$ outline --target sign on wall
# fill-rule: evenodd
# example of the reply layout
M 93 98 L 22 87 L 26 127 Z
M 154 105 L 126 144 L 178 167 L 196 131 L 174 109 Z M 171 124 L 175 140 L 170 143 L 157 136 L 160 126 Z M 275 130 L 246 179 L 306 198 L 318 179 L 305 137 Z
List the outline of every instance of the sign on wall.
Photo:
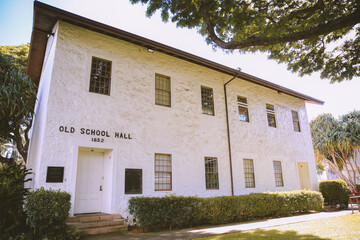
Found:
M 104 142 L 106 137 L 107 138 L 111 138 L 124 139 L 130 140 L 132 139 L 130 133 L 120 132 L 111 132 L 107 130 L 92 129 L 86 128 L 81 128 L 77 130 L 76 128 L 69 126 L 59 126 L 59 131 L 63 133 L 73 134 L 78 133 L 81 135 L 86 135 L 91 136 L 91 141 L 96 142 Z

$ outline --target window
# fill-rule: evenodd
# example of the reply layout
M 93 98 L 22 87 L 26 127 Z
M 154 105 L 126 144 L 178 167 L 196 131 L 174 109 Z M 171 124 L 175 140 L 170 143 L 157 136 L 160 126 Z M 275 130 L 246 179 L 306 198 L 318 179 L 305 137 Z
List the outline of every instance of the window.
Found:
M 276 128 L 276 123 L 275 112 L 274 105 L 268 104 L 266 104 L 267 117 L 268 121 L 268 126 Z
M 247 98 L 245 97 L 238 96 L 237 99 L 238 99 L 238 103 L 239 119 L 240 121 L 249 122 L 248 106 L 247 102 Z
M 249 159 L 244 159 L 243 161 L 244 167 L 245 185 L 246 188 L 255 188 L 255 184 L 254 169 L 253 160 Z
M 217 162 L 217 158 L 213 157 L 205 157 L 205 173 L 206 185 L 206 189 L 219 189 L 218 170 Z
M 294 131 L 298 132 L 302 131 L 300 129 L 300 124 L 299 120 L 298 113 L 297 111 L 290 111 L 292 112 L 292 116 Z
M 98 93 L 106 95 L 110 95 L 111 73 L 111 61 L 106 60 L 94 57 L 92 57 L 91 73 L 90 80 L 90 86 L 89 91 L 91 92 Z
M 169 154 L 155 154 L 155 190 L 158 191 L 168 191 L 172 190 L 172 180 L 171 159 L 171 155 Z
M 203 114 L 212 115 L 214 115 L 214 107 L 213 94 L 213 90 L 214 89 L 202 86 L 201 87 L 201 94 L 202 112 Z
M 273 165 L 274 169 L 275 179 L 276 187 L 280 187 L 284 186 L 282 172 L 281 162 L 279 161 L 273 161 Z
M 125 194 L 142 194 L 142 169 L 125 169 Z
M 46 182 L 49 183 L 62 183 L 63 181 L 64 171 L 64 167 L 52 167 L 48 166 L 47 169 Z
M 166 106 L 170 107 L 171 105 L 171 88 L 170 77 L 164 76 L 159 74 L 155 74 L 155 104 L 158 105 Z

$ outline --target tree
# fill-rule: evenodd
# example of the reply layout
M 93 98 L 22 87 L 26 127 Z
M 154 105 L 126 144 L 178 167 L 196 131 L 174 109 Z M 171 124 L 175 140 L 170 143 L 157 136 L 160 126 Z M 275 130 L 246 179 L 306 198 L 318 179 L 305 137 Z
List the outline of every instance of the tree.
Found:
M 238 49 L 241 53 L 258 51 L 268 53 L 268 57 L 282 63 L 288 63 L 288 69 L 294 72 L 298 72 L 301 76 L 319 71 L 321 72 L 321 78 L 328 78 L 333 82 L 351 79 L 360 76 L 360 29 L 357 25 L 360 21 L 360 0 L 319 0 L 315 1 L 307 0 L 179 0 L 129 0 L 133 4 L 138 3 L 147 4 L 146 16 L 151 17 L 157 10 L 161 10 L 161 15 L 164 22 L 170 20 L 176 22 L 178 27 L 195 28 L 205 37 L 207 42 L 215 47 L 231 51 Z
M 359 154 L 360 146 L 360 111 L 354 111 L 343 116 L 338 121 L 330 114 L 322 114 L 310 122 L 312 139 L 316 158 L 323 161 L 328 164 L 337 175 L 346 182 L 352 191 L 356 191 L 355 173 L 360 174 L 360 167 L 357 161 L 357 155 Z M 347 174 L 343 174 L 344 170 Z M 351 171 L 354 175 L 350 174 Z
M 0 102 L 1 106 L 0 111 L 0 163 L 6 163 L 10 161 L 26 161 L 29 142 L 29 131 L 32 123 L 33 111 L 36 98 L 36 86 L 30 79 L 26 77 L 26 70 L 29 47 L 29 45 L 23 45 L 19 46 L 0 46 Z

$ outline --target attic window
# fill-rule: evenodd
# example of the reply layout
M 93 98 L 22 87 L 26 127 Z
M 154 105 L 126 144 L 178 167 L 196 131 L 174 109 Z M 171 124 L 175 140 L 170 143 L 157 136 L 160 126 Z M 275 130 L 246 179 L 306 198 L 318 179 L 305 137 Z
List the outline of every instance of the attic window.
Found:
M 92 57 L 91 73 L 90 80 L 90 84 L 89 91 L 91 92 L 98 93 L 106 95 L 110 95 L 111 73 L 111 61 L 106 60 L 94 57 Z

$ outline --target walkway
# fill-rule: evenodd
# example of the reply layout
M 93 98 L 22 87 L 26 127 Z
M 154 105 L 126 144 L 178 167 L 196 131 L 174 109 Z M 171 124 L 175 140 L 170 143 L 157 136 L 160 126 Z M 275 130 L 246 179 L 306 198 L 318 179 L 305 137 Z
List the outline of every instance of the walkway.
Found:
M 87 236 L 80 239 L 83 240 L 119 240 L 123 239 L 136 240 L 154 240 L 177 239 L 189 239 L 227 233 L 243 231 L 276 226 L 295 223 L 326 218 L 346 215 L 351 214 L 351 210 L 342 210 L 344 211 L 330 212 L 324 212 L 307 214 L 303 215 L 271 219 L 262 220 L 238 224 L 224 225 L 216 227 L 200 229 L 188 229 L 173 231 L 150 233 L 135 234 L 131 233 L 113 233 L 101 235 Z

